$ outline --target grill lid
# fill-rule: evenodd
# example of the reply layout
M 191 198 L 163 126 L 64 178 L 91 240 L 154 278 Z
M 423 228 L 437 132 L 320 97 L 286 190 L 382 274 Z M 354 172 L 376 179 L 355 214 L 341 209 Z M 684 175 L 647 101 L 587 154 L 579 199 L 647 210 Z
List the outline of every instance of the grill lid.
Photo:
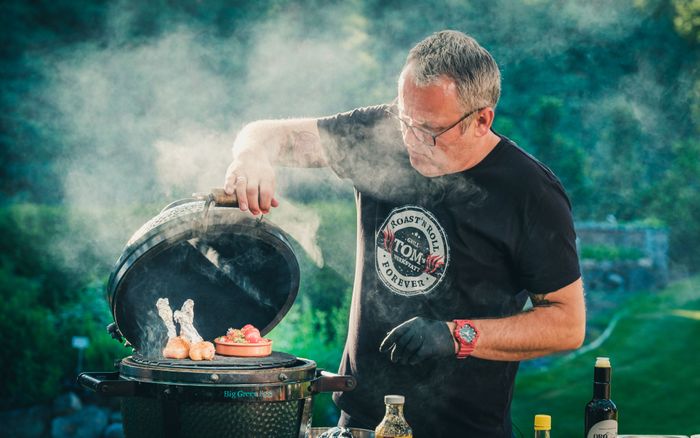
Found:
M 158 358 L 167 341 L 167 330 L 157 311 L 156 302 L 159 298 L 167 298 L 173 311 L 180 309 L 184 302 L 190 298 L 194 301 L 194 326 L 206 341 L 224 334 L 229 327 L 240 327 L 249 323 L 259 328 L 262 336 L 272 330 L 286 314 L 297 295 L 299 283 L 299 266 L 287 235 L 278 227 L 265 219 L 258 219 L 237 209 L 215 205 L 211 196 L 208 200 L 188 199 L 172 203 L 138 230 L 129 240 L 110 277 L 107 289 L 108 298 L 118 332 L 144 357 Z

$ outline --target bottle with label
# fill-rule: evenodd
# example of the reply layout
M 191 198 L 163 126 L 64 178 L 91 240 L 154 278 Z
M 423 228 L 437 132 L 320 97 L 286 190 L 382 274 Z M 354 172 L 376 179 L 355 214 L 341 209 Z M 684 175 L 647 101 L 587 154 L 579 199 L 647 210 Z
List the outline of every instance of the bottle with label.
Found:
M 375 430 L 375 438 L 413 438 L 412 430 L 404 418 L 403 409 L 405 400 L 403 396 L 399 395 L 386 395 L 384 398 L 386 409 L 385 416 Z
M 611 374 L 611 366 L 609 358 L 605 357 L 598 357 L 595 362 L 594 375 L 593 398 L 586 406 L 585 411 L 585 438 L 616 438 L 618 431 L 618 410 L 616 406 L 610 398 Z
M 551 424 L 551 416 L 547 415 L 539 414 L 534 416 L 534 438 L 550 438 Z

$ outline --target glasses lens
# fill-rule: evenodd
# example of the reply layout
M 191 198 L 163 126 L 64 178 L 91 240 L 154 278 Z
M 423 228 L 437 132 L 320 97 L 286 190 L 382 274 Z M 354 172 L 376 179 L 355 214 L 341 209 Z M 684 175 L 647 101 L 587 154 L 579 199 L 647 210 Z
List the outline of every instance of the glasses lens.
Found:
M 411 126 L 410 129 L 413 136 L 423 144 L 430 146 L 434 146 L 434 137 L 426 132 L 418 128 Z
M 400 112 L 396 112 L 392 110 L 387 110 L 387 114 L 388 113 L 399 121 L 401 131 L 404 135 L 408 132 L 417 140 L 422 144 L 433 147 L 435 144 L 435 137 L 430 133 L 412 125 L 405 119 L 401 116 Z
M 429 146 L 434 146 L 435 144 L 433 136 L 427 132 L 409 124 L 402 117 L 396 116 L 400 123 L 400 127 L 402 134 L 408 133 L 422 144 Z

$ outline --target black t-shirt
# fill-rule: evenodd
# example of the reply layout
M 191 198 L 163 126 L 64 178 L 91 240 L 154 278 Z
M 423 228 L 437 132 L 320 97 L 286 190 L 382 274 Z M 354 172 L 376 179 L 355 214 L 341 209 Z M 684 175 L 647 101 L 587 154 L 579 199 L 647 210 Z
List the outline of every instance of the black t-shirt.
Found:
M 414 316 L 443 320 L 505 317 L 522 311 L 528 293 L 554 292 L 580 277 L 570 203 L 558 179 L 549 169 L 504 137 L 480 163 L 466 171 L 434 178 L 423 177 L 411 166 L 396 121 L 389 116 L 384 105 L 355 110 L 319 120 L 318 127 L 331 168 L 341 177 L 350 179 L 355 187 L 359 220 L 356 274 L 350 314 L 348 336 L 339 372 L 355 375 L 358 385 L 354 391 L 333 394 L 335 402 L 359 425 L 373 429 L 384 415 L 383 395 L 392 394 L 406 395 L 405 416 L 417 436 L 511 437 L 510 405 L 518 363 L 473 358 L 428 360 L 415 366 L 394 364 L 377 349 L 389 330 Z

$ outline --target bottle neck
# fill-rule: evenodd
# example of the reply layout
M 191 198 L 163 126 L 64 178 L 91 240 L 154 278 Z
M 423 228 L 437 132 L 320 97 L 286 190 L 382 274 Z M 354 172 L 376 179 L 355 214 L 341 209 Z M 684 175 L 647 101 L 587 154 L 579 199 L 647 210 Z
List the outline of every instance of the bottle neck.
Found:
M 550 430 L 536 430 L 535 433 L 534 437 L 537 438 L 550 438 Z
M 385 415 L 388 416 L 390 415 L 403 417 L 403 411 L 404 405 L 402 404 L 395 404 L 389 403 L 387 404 L 386 405 L 386 411 Z
M 594 367 L 594 383 L 593 394 L 595 399 L 610 399 L 611 368 L 607 367 Z
M 593 399 L 610 399 L 610 384 L 602 382 L 594 382 L 593 395 Z

